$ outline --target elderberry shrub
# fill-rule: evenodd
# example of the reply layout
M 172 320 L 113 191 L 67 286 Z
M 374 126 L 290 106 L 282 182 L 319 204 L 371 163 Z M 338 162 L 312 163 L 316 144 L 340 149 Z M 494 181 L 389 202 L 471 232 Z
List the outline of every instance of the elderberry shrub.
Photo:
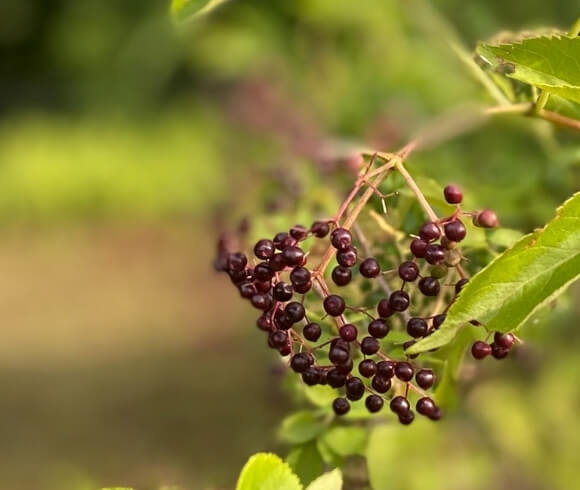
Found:
M 435 421 L 441 419 L 441 411 L 432 397 L 425 392 L 434 388 L 437 383 L 439 364 L 432 366 L 418 354 L 405 354 L 409 347 L 432 334 L 444 324 L 448 309 L 468 283 L 462 265 L 464 258 L 459 247 L 468 232 L 460 217 L 470 216 L 476 226 L 487 228 L 497 226 L 497 217 L 490 209 L 471 213 L 461 211 L 463 195 L 458 187 L 449 184 L 444 191 L 445 201 L 456 206 L 452 216 L 426 222 L 418 228 L 409 245 L 409 250 L 391 270 L 383 270 L 392 257 L 371 256 L 368 242 L 359 242 L 349 229 L 339 226 L 336 220 L 318 220 L 308 227 L 298 224 L 269 238 L 261 238 L 252 247 L 253 257 L 242 252 L 230 250 L 231 237 L 223 236 L 218 243 L 218 255 L 214 262 L 215 269 L 227 273 L 242 298 L 247 300 L 260 312 L 255 326 L 266 335 L 267 345 L 288 359 L 288 365 L 307 386 L 327 385 L 339 391 L 332 404 L 333 412 L 340 417 L 350 411 L 352 402 L 361 402 L 371 414 L 381 411 L 386 401 L 402 425 L 411 424 L 415 418 L 409 393 L 413 397 L 416 413 Z M 495 332 L 491 343 L 478 339 L 471 348 L 472 356 L 479 360 L 488 356 L 503 360 L 518 341 L 512 333 Z M 369 292 L 375 299 L 380 290 L 383 294 L 376 304 L 375 316 L 367 307 L 350 304 L 350 298 Z M 325 282 L 325 268 L 333 258 L 336 262 L 330 274 L 331 284 Z M 397 343 L 390 339 L 392 330 L 409 337 Z M 436 304 L 438 310 L 426 316 L 421 311 L 430 310 Z M 358 285 L 358 294 L 351 296 L 347 292 Z M 471 325 L 482 325 L 477 319 L 471 319 Z M 310 253 L 314 258 L 315 267 L 310 265 Z M 358 273 L 353 277 L 353 270 L 358 263 Z M 378 244 L 372 252 L 381 252 Z

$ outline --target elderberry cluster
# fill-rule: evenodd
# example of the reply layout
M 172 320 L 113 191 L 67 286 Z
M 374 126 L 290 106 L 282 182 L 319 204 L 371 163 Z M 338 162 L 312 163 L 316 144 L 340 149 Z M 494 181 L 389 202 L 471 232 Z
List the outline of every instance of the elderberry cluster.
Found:
M 447 186 L 443 193 L 448 203 L 457 205 L 454 213 L 449 217 L 423 224 L 410 244 L 410 258 L 400 264 L 395 271 L 383 270 L 375 257 L 361 258 L 350 231 L 333 220 L 314 222 L 309 228 L 298 225 L 269 239 L 260 239 L 253 247 L 254 260 L 240 252 L 230 252 L 225 239 L 219 242 L 215 268 L 227 273 L 241 295 L 260 311 L 256 326 L 267 334 L 267 345 L 289 359 L 289 367 L 300 376 L 306 385 L 327 385 L 340 390 L 342 394 L 331 404 L 337 416 L 349 413 L 351 402 L 363 399 L 367 410 L 372 413 L 381 411 L 386 401 L 403 425 L 411 424 L 415 417 L 409 398 L 410 391 L 419 394 L 415 406 L 416 412 L 433 420 L 441 418 L 441 410 L 427 393 L 436 383 L 435 373 L 425 361 L 416 360 L 418 355 L 406 355 L 404 351 L 417 341 L 430 335 L 443 323 L 447 309 L 467 282 L 461 267 L 462 255 L 457 245 L 466 237 L 466 228 L 459 217 L 472 216 L 475 225 L 488 228 L 497 226 L 497 219 L 492 211 L 486 210 L 475 213 L 464 213 L 461 209 L 462 193 L 456 186 Z M 325 240 L 337 263 L 330 276 L 337 287 L 347 286 L 357 272 L 362 281 L 383 278 L 382 289 L 390 293 L 376 304 L 377 317 L 365 309 L 348 305 L 343 296 L 330 291 L 325 281 L 323 269 L 308 267 L 309 256 L 303 243 L 309 239 Z M 512 334 L 497 334 L 492 346 L 480 341 L 473 345 L 473 356 L 481 359 L 491 353 L 496 359 L 506 355 L 513 342 Z M 441 313 L 430 316 L 410 316 L 409 309 L 438 295 L 447 306 Z M 410 337 L 403 342 L 388 342 L 389 332 L 398 327 Z M 368 319 L 364 322 L 348 323 L 347 312 L 364 313 Z M 310 321 L 313 315 L 333 320 L 331 327 L 320 321 Z M 459 279 L 449 284 L 454 270 Z M 399 288 L 392 291 L 387 278 Z M 322 302 L 313 301 L 317 296 Z M 401 353 L 393 353 L 397 347 Z

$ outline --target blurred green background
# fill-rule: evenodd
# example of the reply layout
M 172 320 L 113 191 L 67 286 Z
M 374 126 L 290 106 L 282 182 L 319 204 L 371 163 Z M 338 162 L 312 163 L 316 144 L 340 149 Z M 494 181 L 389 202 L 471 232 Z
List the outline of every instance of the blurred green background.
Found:
M 292 209 L 330 182 L 343 191 L 349 183 L 347 164 L 336 158 L 335 149 L 354 140 L 385 151 L 399 148 L 432 117 L 464 103 L 493 103 L 449 48 L 448 40 L 459 36 L 468 48 L 504 29 L 527 29 L 550 24 L 566 29 L 580 12 L 570 0 L 514 2 L 499 1 L 335 0 L 232 0 L 208 16 L 178 29 L 170 22 L 167 2 L 147 0 L 23 0 L 0 3 L 0 248 L 2 335 L 0 346 L 0 450 L 0 487 L 16 489 L 86 489 L 110 484 L 148 488 L 171 483 L 193 489 L 231 487 L 243 462 L 254 451 L 270 449 L 286 453 L 273 436 L 277 421 L 293 409 L 280 387 L 277 364 L 253 326 L 252 315 L 226 281 L 211 270 L 216 230 L 247 215 Z M 384 454 L 394 489 L 569 489 L 577 487 L 576 459 L 580 451 L 578 329 L 580 295 L 577 287 L 545 321 L 525 331 L 529 341 L 518 359 L 467 367 L 460 391 L 464 402 L 441 426 L 387 436 L 400 439 L 401 450 Z M 472 133 L 416 156 L 409 164 L 414 173 L 462 185 L 477 205 L 493 206 L 505 224 L 527 232 L 549 220 L 558 204 L 580 187 L 580 142 L 577 136 L 536 121 L 501 118 Z

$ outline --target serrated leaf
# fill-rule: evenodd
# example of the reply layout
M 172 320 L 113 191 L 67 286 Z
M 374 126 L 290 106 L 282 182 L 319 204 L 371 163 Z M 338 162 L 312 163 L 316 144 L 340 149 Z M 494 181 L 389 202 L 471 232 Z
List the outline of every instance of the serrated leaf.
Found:
M 341 490 L 343 481 L 342 478 L 342 474 L 339 469 L 335 469 L 322 475 L 315 480 L 308 486 L 306 490 Z
M 523 237 L 516 245 L 499 256 L 472 278 L 449 310 L 446 320 L 434 334 L 412 346 L 407 352 L 413 354 L 444 345 L 451 341 L 459 329 L 473 319 L 480 321 L 488 330 L 505 332 L 515 330 L 527 320 L 535 311 L 558 295 L 580 275 L 580 193 L 577 193 L 558 209 L 556 217 L 543 228 Z
M 183 22 L 207 13 L 228 0 L 172 0 L 171 2 L 170 11 L 174 19 L 178 22 Z
M 555 36 L 549 37 L 544 36 L 524 39 L 519 42 L 499 45 L 481 44 L 476 51 L 489 63 L 495 66 L 507 63 L 513 65 L 513 72 L 508 72 L 507 76 L 540 88 L 550 93 L 558 95 L 564 98 L 580 102 L 580 37 L 571 38 L 562 36 Z
M 357 426 L 338 426 L 332 428 L 325 433 L 321 437 L 330 449 L 335 453 L 341 456 L 347 456 L 359 454 L 363 454 L 366 447 L 368 436 L 368 431 L 365 427 Z
M 302 490 L 303 488 L 297 476 L 293 473 L 288 464 L 284 462 L 276 455 L 269 453 L 259 453 L 252 456 L 243 467 L 236 486 L 236 490 Z
M 303 484 L 307 485 L 314 480 L 317 476 L 321 474 L 323 469 L 323 460 L 317 445 L 314 440 L 293 449 L 285 459 L 295 473 L 297 474 Z
M 284 441 L 293 444 L 299 444 L 307 442 L 314 439 L 326 430 L 332 419 L 327 414 L 317 415 L 311 411 L 300 411 L 285 418 L 282 422 L 279 432 L 279 437 Z

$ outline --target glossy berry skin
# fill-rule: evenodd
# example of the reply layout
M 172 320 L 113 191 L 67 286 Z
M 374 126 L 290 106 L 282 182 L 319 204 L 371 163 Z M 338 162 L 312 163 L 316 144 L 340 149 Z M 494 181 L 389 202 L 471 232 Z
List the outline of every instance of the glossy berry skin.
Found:
M 417 412 L 423 415 L 428 416 L 432 415 L 435 412 L 436 406 L 434 402 L 431 398 L 427 397 L 423 397 L 417 401 L 416 408 Z
M 276 249 L 280 250 L 281 252 L 283 249 L 283 244 L 285 241 L 289 236 L 289 234 L 285 232 L 280 232 L 275 235 L 272 241 Z
M 411 341 L 404 342 L 402 346 L 406 354 L 406 350 L 416 343 L 416 341 L 414 340 L 409 340 Z M 417 358 L 419 354 L 415 354 L 409 355 L 408 353 L 407 355 L 409 359 L 413 359 Z
M 407 293 L 403 291 L 394 291 L 389 298 L 389 307 L 393 310 L 399 312 L 405 311 L 408 307 L 410 302 L 409 297 Z
M 352 267 L 356 264 L 358 256 L 357 251 L 354 247 L 347 247 L 346 249 L 340 250 L 336 253 L 336 257 L 338 264 L 344 267 L 348 267 L 348 268 Z
M 379 351 L 380 347 L 379 341 L 373 337 L 367 336 L 362 339 L 360 346 L 361 352 L 366 355 L 372 355 Z
M 358 333 L 357 329 L 354 325 L 350 324 L 346 324 L 342 326 L 341 326 L 339 330 L 339 334 L 341 338 L 347 342 L 351 342 L 355 340 L 356 340 Z
M 302 332 L 304 339 L 314 342 L 320 338 L 321 334 L 321 328 L 319 324 L 315 323 L 310 323 L 305 325 Z
M 440 245 L 436 244 L 429 244 L 426 248 L 425 259 L 429 264 L 434 265 L 442 263 L 445 259 L 445 250 Z
M 462 202 L 463 196 L 462 192 L 460 188 L 454 185 L 447 185 L 444 189 L 444 196 L 446 201 L 450 204 L 458 204 Z
M 391 400 L 390 404 L 390 408 L 394 413 L 399 415 L 404 414 L 410 411 L 410 406 L 409 402 L 405 397 L 401 396 L 396 396 Z
M 469 281 L 469 279 L 465 278 L 461 278 L 455 285 L 455 293 L 457 294 L 461 293 L 460 292 L 465 286 Z
M 335 284 L 339 286 L 344 286 L 350 283 L 352 277 L 352 273 L 350 268 L 345 267 L 338 265 L 333 269 L 332 274 L 332 279 Z
M 417 372 L 415 379 L 420 388 L 427 389 L 432 387 L 435 381 L 435 375 L 431 369 L 422 369 Z
M 391 381 L 389 378 L 385 378 L 378 376 L 374 376 L 372 380 L 371 385 L 374 390 L 379 393 L 386 393 L 391 387 Z
M 365 390 L 364 384 L 360 378 L 353 376 L 346 380 L 345 385 L 346 395 L 349 400 L 353 401 L 360 400 L 364 394 Z
M 278 272 L 283 270 L 286 266 L 285 262 L 284 257 L 281 253 L 275 253 L 269 260 L 269 264 L 272 271 Z
M 381 410 L 384 404 L 383 400 L 380 396 L 376 395 L 369 395 L 365 400 L 365 405 L 368 411 L 372 413 L 375 413 Z
M 300 225 L 294 225 L 290 230 L 289 235 L 295 239 L 295 240 L 300 241 L 304 240 L 307 236 L 308 231 L 304 226 Z
M 306 371 L 311 364 L 311 360 L 310 356 L 304 353 L 297 353 L 292 356 L 291 360 L 290 365 L 293 370 L 298 373 L 302 373 Z
M 398 362 L 395 367 L 395 373 L 396 377 L 402 381 L 406 382 L 411 380 L 413 376 L 414 372 L 413 368 L 410 363 L 404 362 Z
M 269 293 L 272 287 L 271 282 L 270 280 L 266 281 L 263 281 L 257 280 L 253 283 L 258 293 Z
M 512 333 L 507 333 L 495 332 L 494 337 L 494 343 L 498 345 L 501 348 L 506 349 L 510 349 L 514 343 L 515 339 Z
M 293 294 L 293 290 L 291 285 L 284 282 L 278 282 L 273 289 L 273 296 L 275 300 L 281 302 L 285 302 L 291 299 Z
M 408 322 L 406 328 L 407 332 L 411 337 L 416 338 L 422 337 L 426 335 L 428 331 L 428 327 L 427 323 L 424 319 L 420 318 L 411 318 Z
M 330 349 L 328 357 L 330 361 L 334 364 L 338 365 L 347 363 L 349 360 L 349 353 L 345 350 L 338 347 L 334 347 Z
M 253 275 L 256 280 L 263 281 L 270 281 L 274 274 L 270 267 L 268 263 L 263 262 L 256 265 L 253 272 Z
M 476 359 L 482 359 L 486 357 L 492 353 L 492 347 L 485 342 L 481 341 L 476 341 L 472 346 L 471 352 L 473 357 Z
M 267 342 L 273 346 L 273 347 L 280 348 L 286 345 L 286 344 L 288 340 L 288 336 L 286 332 L 280 330 L 276 330 L 276 331 L 271 332 L 269 336 L 269 342 Z
M 303 319 L 305 315 L 305 309 L 303 305 L 298 302 L 294 301 L 287 304 L 284 311 L 287 316 L 293 323 L 297 323 Z
M 327 236 L 330 230 L 330 228 L 328 222 L 319 221 L 315 221 L 312 225 L 310 230 L 313 235 L 318 238 L 323 238 Z
M 389 305 L 389 299 L 387 298 L 383 298 L 385 299 L 380 300 L 377 306 L 377 311 L 378 315 L 382 318 L 387 318 L 393 315 L 395 311 L 391 309 Z
M 336 317 L 341 315 L 345 311 L 346 305 L 343 298 L 337 295 L 330 295 L 325 298 L 323 303 L 324 309 L 330 316 Z
M 348 352 L 350 352 L 350 344 L 339 337 L 332 340 L 330 346 L 332 348 L 337 347 L 342 349 Z
M 383 338 L 387 335 L 389 331 L 389 327 L 386 321 L 381 319 L 377 319 L 370 322 L 368 326 L 368 332 L 372 337 L 379 338 Z
M 320 382 L 320 373 L 318 369 L 314 367 L 310 366 L 303 374 L 302 372 L 302 379 L 306 385 L 310 386 L 314 386 Z
M 381 272 L 379 263 L 373 258 L 371 257 L 366 259 L 361 263 L 359 268 L 361 275 L 367 278 L 374 278 L 378 276 Z
M 293 285 L 302 285 L 306 284 L 310 281 L 311 277 L 311 273 L 306 267 L 298 266 L 293 269 L 290 274 L 290 279 Z
M 346 380 L 346 376 L 338 371 L 337 369 L 331 369 L 327 374 L 326 380 L 328 385 L 334 388 L 339 388 L 344 386 Z
M 413 411 L 410 410 L 406 412 L 398 415 L 399 422 L 403 425 L 409 425 L 413 422 L 415 417 Z
M 370 359 L 366 359 L 362 361 L 361 361 L 358 368 L 359 369 L 359 373 L 363 376 L 369 378 L 375 375 L 376 373 L 376 369 L 377 369 L 375 361 L 374 361 Z
M 265 260 L 270 258 L 275 252 L 275 248 L 274 244 L 271 240 L 265 239 L 261 239 L 255 244 L 254 251 L 255 256 L 260 259 Z
M 446 317 L 446 314 L 437 314 L 433 319 L 432 323 L 433 329 L 438 329 L 440 326 L 444 321 Z
M 440 408 L 441 407 L 436 406 L 434 411 L 429 416 L 430 419 L 434 421 L 436 421 L 440 420 L 442 416 L 442 412 Z
M 346 375 L 348 375 L 352 370 L 354 366 L 353 360 L 349 358 L 347 362 L 343 364 L 337 364 L 335 367 L 339 373 Z
M 350 404 L 347 399 L 340 397 L 334 400 L 332 405 L 333 411 L 334 411 L 336 415 L 341 416 L 347 414 L 350 409 Z
M 239 287 L 240 294 L 242 298 L 250 298 L 255 294 L 258 292 L 256 287 L 253 283 L 247 282 L 240 284 Z
M 228 255 L 228 270 L 238 272 L 244 270 L 247 264 L 247 257 L 242 253 L 233 253 Z
M 332 232 L 330 237 L 332 246 L 338 250 L 344 250 L 351 246 L 352 242 L 352 237 L 351 233 L 347 229 L 341 228 L 337 228 Z
M 395 369 L 396 363 L 392 361 L 380 361 L 377 365 L 377 376 L 379 376 L 388 379 L 394 377 L 395 373 Z
M 304 294 L 308 292 L 312 287 L 312 281 L 309 281 L 303 284 L 296 284 L 294 287 L 295 291 L 300 294 Z
M 509 353 L 509 349 L 504 348 L 494 342 L 491 345 L 492 352 L 492 356 L 496 359 L 502 359 L 506 357 Z
M 400 278 L 404 281 L 408 282 L 412 282 L 416 280 L 419 274 L 419 269 L 416 263 L 409 261 L 401 263 L 398 269 L 398 273 Z
M 259 329 L 265 331 L 270 331 L 272 328 L 272 322 L 270 314 L 266 313 L 264 313 L 257 319 L 256 324 Z
M 439 293 L 440 289 L 440 284 L 435 278 L 431 277 L 425 277 L 420 280 L 418 284 L 419 286 L 419 290 L 426 296 L 435 296 Z
M 422 240 L 426 242 L 430 242 L 436 240 L 441 236 L 441 232 L 439 226 L 435 223 L 431 222 L 427 222 L 421 227 L 419 231 L 419 235 Z
M 294 246 L 290 246 L 285 249 L 282 253 L 284 260 L 285 264 L 290 267 L 299 266 L 304 264 L 305 260 L 305 256 L 303 251 L 301 248 Z
M 257 309 L 265 311 L 266 310 L 271 306 L 271 301 L 269 297 L 265 294 L 254 294 L 250 299 L 251 302 L 253 306 Z
M 463 223 L 458 219 L 456 219 L 444 225 L 444 229 L 445 235 L 450 241 L 454 242 L 458 242 L 462 241 L 465 237 L 467 232 L 465 227 Z
M 418 258 L 423 258 L 425 255 L 427 244 L 427 242 L 421 239 L 415 239 L 411 242 L 410 247 L 410 249 L 413 255 Z
M 484 209 L 477 214 L 473 218 L 473 222 L 475 226 L 486 228 L 493 228 L 498 226 L 498 220 L 496 214 L 492 211 L 488 209 Z

